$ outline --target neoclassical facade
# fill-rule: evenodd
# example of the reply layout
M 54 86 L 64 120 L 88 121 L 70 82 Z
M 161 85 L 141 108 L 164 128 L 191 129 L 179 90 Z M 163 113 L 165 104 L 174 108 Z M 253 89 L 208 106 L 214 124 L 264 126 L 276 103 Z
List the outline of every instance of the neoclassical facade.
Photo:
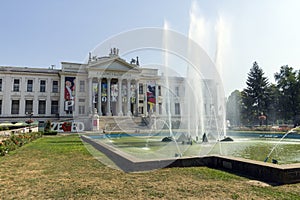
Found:
M 36 68 L 4 66 L 0 66 L 0 122 L 13 122 L 26 121 L 29 117 L 40 122 L 41 127 L 48 120 L 57 122 L 69 120 L 83 122 L 85 130 L 91 130 L 91 123 L 90 116 L 96 112 L 101 118 L 110 117 L 126 117 L 131 116 L 135 117 L 146 116 L 153 113 L 157 116 L 166 114 L 166 107 L 164 104 L 164 88 L 163 78 L 158 73 L 157 69 L 146 68 L 140 67 L 138 57 L 128 62 L 118 56 L 119 49 L 112 48 L 108 56 L 102 57 L 98 57 L 90 55 L 87 63 L 81 63 L 61 62 L 61 69 L 56 69 L 52 67 L 47 69 L 41 68 Z M 184 78 L 178 77 L 174 77 L 171 89 L 175 95 L 171 101 L 173 105 L 168 106 L 171 113 L 175 116 L 180 116 L 181 112 L 180 104 L 183 103 L 184 89 Z
M 61 69 L 49 68 L 37 68 L 4 66 L 0 66 L 0 123 L 7 122 L 24 122 L 30 118 L 39 122 L 39 126 L 43 127 L 45 123 L 49 120 L 53 123 L 53 127 L 62 131 L 93 130 L 95 125 L 93 119 L 97 115 L 98 124 L 108 119 L 118 119 L 126 118 L 137 119 L 143 117 L 153 116 L 163 118 L 171 115 L 173 119 L 179 120 L 188 119 L 184 110 L 184 106 L 193 111 L 194 105 L 187 105 L 189 101 L 187 93 L 188 82 L 186 78 L 180 77 L 165 77 L 159 73 L 158 69 L 141 67 L 139 63 L 138 57 L 128 62 L 120 57 L 118 49 L 112 48 L 108 56 L 100 57 L 89 55 L 89 60 L 85 63 L 81 63 L 61 62 Z M 203 100 L 197 103 L 203 103 L 201 114 L 203 112 L 205 119 L 219 119 L 218 112 L 222 110 L 218 101 L 218 92 L 217 84 L 212 80 L 203 80 L 203 83 L 199 83 L 199 88 L 203 87 Z M 165 83 L 168 78 L 168 84 Z

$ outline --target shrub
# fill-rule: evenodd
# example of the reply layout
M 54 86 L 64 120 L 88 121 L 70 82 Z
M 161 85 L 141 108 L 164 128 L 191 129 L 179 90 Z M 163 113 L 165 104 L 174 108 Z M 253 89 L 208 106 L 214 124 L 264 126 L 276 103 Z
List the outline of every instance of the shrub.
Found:
M 4 156 L 6 152 L 6 148 L 3 142 L 1 140 L 0 143 L 0 156 Z
M 44 131 L 47 132 L 51 131 L 51 121 L 49 120 L 47 120 L 45 126 Z
M 29 132 L 31 133 L 20 134 L 16 135 L 14 134 L 2 141 L 0 141 L 0 156 L 3 156 L 9 152 L 14 150 L 42 136 L 42 133 L 40 132 Z
M 57 135 L 57 131 L 46 131 L 42 134 L 45 135 Z
M 13 141 L 11 138 L 7 138 L 9 139 L 4 140 L 4 144 L 6 153 L 9 153 L 7 152 L 12 151 L 16 149 L 17 147 L 17 146 Z

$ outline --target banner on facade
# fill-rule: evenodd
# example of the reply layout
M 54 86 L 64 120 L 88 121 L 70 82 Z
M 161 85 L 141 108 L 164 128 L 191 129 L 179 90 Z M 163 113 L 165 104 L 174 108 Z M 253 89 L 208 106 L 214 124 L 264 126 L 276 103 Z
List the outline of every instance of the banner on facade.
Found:
M 64 94 L 65 106 L 65 110 L 67 114 L 72 114 L 73 110 L 74 112 L 75 104 L 75 77 L 65 77 L 65 89 Z
M 101 85 L 101 101 L 103 102 L 107 102 L 107 83 L 102 82 Z
M 118 84 L 112 84 L 111 87 L 111 102 L 116 102 L 117 101 L 118 93 Z
M 156 84 L 154 80 L 152 81 L 148 81 L 147 84 L 147 111 L 149 112 L 153 112 L 155 107 L 156 101 L 156 95 L 155 86 Z

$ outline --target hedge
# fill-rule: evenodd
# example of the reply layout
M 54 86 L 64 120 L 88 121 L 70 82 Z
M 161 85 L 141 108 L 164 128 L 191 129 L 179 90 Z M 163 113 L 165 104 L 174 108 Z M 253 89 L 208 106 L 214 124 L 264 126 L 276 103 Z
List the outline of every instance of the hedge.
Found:
M 8 138 L 3 139 L 2 142 L 0 139 L 0 156 L 3 156 L 9 152 L 14 150 L 36 139 L 41 137 L 42 136 L 42 132 L 28 132 L 30 133 L 18 134 L 13 134 Z

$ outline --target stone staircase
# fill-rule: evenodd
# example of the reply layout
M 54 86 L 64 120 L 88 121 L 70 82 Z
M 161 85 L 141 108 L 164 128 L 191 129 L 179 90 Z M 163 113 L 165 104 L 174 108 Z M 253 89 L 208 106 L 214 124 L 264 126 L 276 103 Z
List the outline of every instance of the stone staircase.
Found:
M 104 117 L 100 117 L 99 121 L 100 125 L 100 128 L 104 130 L 106 132 L 139 132 L 144 130 L 148 130 L 147 122 L 144 121 L 142 117 L 136 117 L 120 116 L 122 117 L 116 116 L 112 116 L 110 117 L 106 116 Z

